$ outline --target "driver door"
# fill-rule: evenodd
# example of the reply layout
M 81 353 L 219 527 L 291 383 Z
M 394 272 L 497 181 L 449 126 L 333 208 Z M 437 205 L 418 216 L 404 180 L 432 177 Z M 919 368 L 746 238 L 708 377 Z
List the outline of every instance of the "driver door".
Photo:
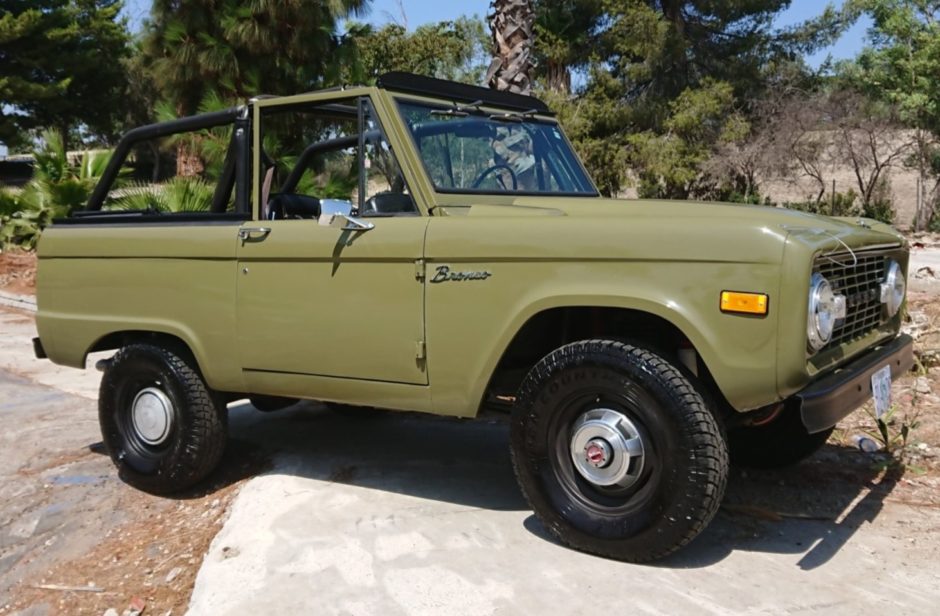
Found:
M 397 164 L 366 97 L 299 108 L 295 105 L 283 108 L 262 102 L 255 117 L 264 151 L 254 159 L 261 162 L 254 178 L 259 188 L 259 219 L 243 224 L 238 244 L 237 295 L 237 333 L 242 367 L 248 388 L 271 374 L 335 378 L 424 385 L 428 382 L 424 358 L 423 282 L 416 277 L 416 262 L 422 258 L 428 218 L 421 215 L 396 171 Z M 345 195 L 353 208 L 363 202 L 362 217 L 375 226 L 368 231 L 355 231 L 319 224 L 317 203 L 328 199 L 342 200 Z M 377 205 L 395 203 L 393 212 L 376 212 Z M 368 138 L 354 139 L 351 130 L 362 132 Z

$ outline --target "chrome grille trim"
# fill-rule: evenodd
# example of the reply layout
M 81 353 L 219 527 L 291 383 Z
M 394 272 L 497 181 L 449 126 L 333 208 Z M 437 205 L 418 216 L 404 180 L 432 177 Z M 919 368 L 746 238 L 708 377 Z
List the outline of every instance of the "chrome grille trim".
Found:
M 835 292 L 846 296 L 846 318 L 835 327 L 831 341 L 820 352 L 825 351 L 864 337 L 886 321 L 886 314 L 881 299 L 881 283 L 885 281 L 890 252 L 881 250 L 870 251 L 858 251 L 854 254 L 843 253 L 838 255 L 821 255 L 816 258 L 814 269 L 827 279 Z

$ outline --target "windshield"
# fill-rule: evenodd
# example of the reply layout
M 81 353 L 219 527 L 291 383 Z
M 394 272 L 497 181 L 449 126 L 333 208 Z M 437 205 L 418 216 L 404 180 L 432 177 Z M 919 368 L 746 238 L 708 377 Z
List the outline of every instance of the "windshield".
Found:
M 409 102 L 400 102 L 399 106 L 427 171 L 439 193 L 597 195 L 596 190 L 556 123 L 536 120 L 524 114 L 489 114 L 470 107 L 438 107 Z

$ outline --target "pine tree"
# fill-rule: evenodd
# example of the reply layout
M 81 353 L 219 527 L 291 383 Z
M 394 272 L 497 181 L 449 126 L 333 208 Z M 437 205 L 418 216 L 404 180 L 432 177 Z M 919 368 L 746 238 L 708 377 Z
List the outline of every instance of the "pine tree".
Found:
M 28 130 L 45 127 L 58 128 L 65 138 L 80 125 L 95 133 L 107 135 L 122 110 L 123 60 L 127 55 L 129 36 L 124 22 L 119 16 L 122 3 L 117 0 L 0 0 L 0 141 L 13 147 L 28 141 Z

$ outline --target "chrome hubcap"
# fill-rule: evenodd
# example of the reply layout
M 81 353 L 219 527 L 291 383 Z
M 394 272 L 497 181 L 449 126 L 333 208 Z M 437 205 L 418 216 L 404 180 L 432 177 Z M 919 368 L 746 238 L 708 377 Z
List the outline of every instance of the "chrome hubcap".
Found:
M 645 453 L 643 441 L 639 431 L 627 416 L 617 411 L 602 408 L 587 411 L 574 423 L 570 445 L 570 454 L 575 467 L 580 475 L 588 481 L 598 486 L 627 488 L 637 481 L 643 469 Z
M 132 404 L 132 419 L 133 427 L 137 435 L 144 443 L 154 446 L 162 444 L 168 437 L 172 425 L 173 407 L 171 400 L 163 391 L 154 387 L 149 387 L 140 391 L 135 397 Z

